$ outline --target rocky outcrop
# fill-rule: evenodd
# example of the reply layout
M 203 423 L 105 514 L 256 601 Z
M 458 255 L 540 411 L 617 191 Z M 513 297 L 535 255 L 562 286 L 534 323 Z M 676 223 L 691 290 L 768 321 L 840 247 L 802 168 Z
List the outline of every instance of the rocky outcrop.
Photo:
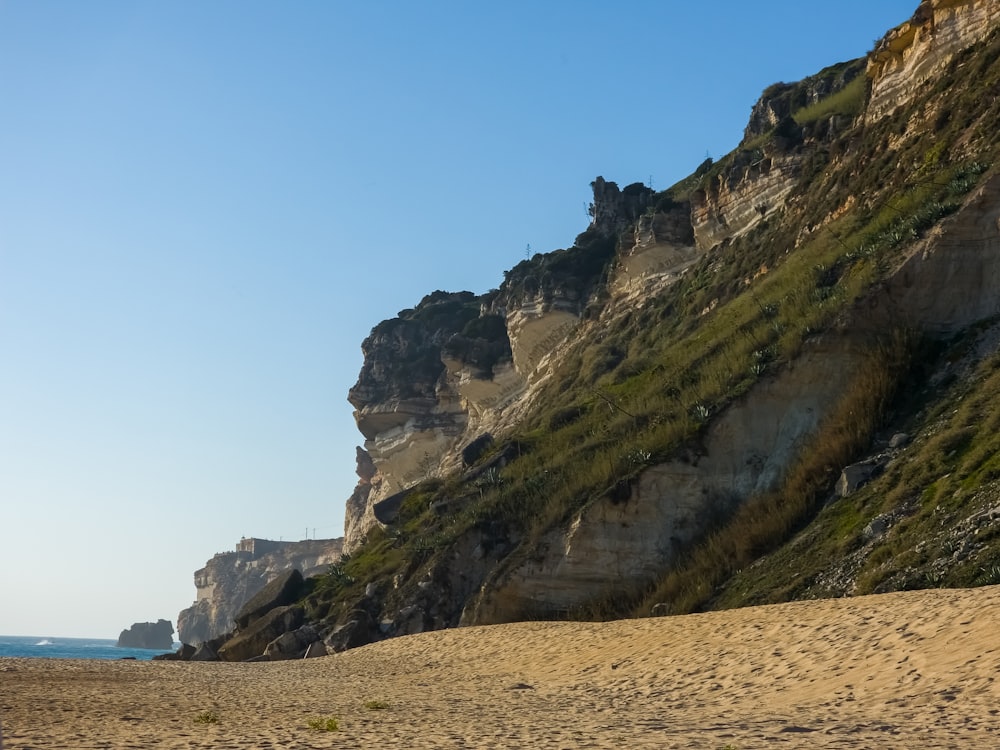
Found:
M 600 175 L 591 184 L 593 195 L 593 201 L 588 208 L 593 221 L 591 227 L 605 237 L 617 237 L 618 233 L 631 224 L 643 214 L 655 195 L 654 191 L 641 183 L 633 183 L 620 190 L 615 182 L 606 181 Z
M 324 572 L 340 559 L 343 549 L 343 539 L 311 540 L 288 542 L 252 538 L 240 540 L 235 551 L 216 554 L 205 566 L 193 574 L 198 597 L 192 606 L 182 611 L 178 617 L 178 639 L 185 643 L 197 644 L 211 640 L 232 630 L 238 613 L 265 585 L 296 570 L 306 577 Z
M 291 570 L 272 580 L 243 606 L 235 618 L 235 627 L 231 631 L 199 644 L 197 649 L 185 643 L 176 653 L 160 657 L 166 659 L 198 661 L 276 661 L 303 657 L 313 644 L 320 642 L 320 633 L 314 625 L 305 623 L 305 610 L 299 603 L 305 590 L 305 582 L 299 570 Z M 318 647 L 312 649 L 312 656 L 321 655 Z
M 866 59 L 859 59 L 830 66 L 816 74 L 794 83 L 775 83 L 767 88 L 753 107 L 744 134 L 744 143 L 768 133 L 790 118 L 798 111 L 823 99 L 841 90 L 866 70 Z
M 836 64 L 796 83 L 776 83 L 766 89 L 752 109 L 741 147 L 717 164 L 691 196 L 691 218 L 697 247 L 704 251 L 745 233 L 785 205 L 799 184 L 803 165 L 815 150 L 823 148 L 851 123 L 853 115 L 831 113 L 817 121 L 801 124 L 795 119 L 800 111 L 841 91 L 856 81 L 864 73 L 866 60 L 860 59 Z M 861 102 L 863 92 L 859 90 L 857 100 Z
M 220 661 L 243 661 L 264 656 L 269 644 L 284 635 L 301 627 L 305 618 L 304 610 L 300 606 L 290 605 L 271 609 L 246 627 L 238 631 L 218 649 L 217 654 Z M 286 658 L 281 646 L 275 650 L 281 650 L 282 658 Z
M 557 352 L 560 345 L 577 325 L 602 277 L 614 258 L 619 234 L 624 228 L 623 217 L 632 216 L 639 206 L 644 206 L 651 191 L 640 185 L 641 190 L 620 192 L 615 184 L 599 179 L 593 183 L 595 196 L 595 219 L 590 228 L 577 237 L 573 247 L 536 256 L 517 265 L 505 274 L 505 281 L 493 303 L 493 308 L 503 315 L 511 345 L 513 366 L 524 384 L 536 380 L 546 358 Z
M 134 624 L 129 628 L 121 632 L 117 642 L 117 647 L 126 648 L 166 650 L 173 648 L 173 638 L 174 628 L 170 621 L 160 618 L 156 623 L 148 622 Z
M 313 658 L 326 654 L 325 646 L 322 642 L 316 629 L 313 625 L 306 624 L 296 629 L 284 632 L 272 640 L 265 646 L 263 654 L 270 661 L 278 661 L 307 657 Z M 311 655 L 308 653 L 312 646 Z
M 747 232 L 774 211 L 781 208 L 797 186 L 803 159 L 800 153 L 768 153 L 761 149 L 750 151 L 741 151 L 723 173 L 711 180 L 705 188 L 697 190 L 692 196 L 692 219 L 697 246 L 705 251 L 724 241 Z
M 284 574 L 279 576 L 267 584 L 239 610 L 235 618 L 235 624 L 238 629 L 246 629 L 250 624 L 275 608 L 292 604 L 296 602 L 302 590 L 304 582 L 303 576 L 296 568 Z
M 912 99 L 921 89 L 924 84 L 944 68 L 957 53 L 983 39 L 992 32 L 1000 21 L 1000 5 L 994 0 L 924 0 L 910 20 L 892 30 L 880 40 L 868 59 L 867 74 L 871 81 L 872 91 L 865 117 L 868 122 L 876 121 Z
M 649 299 L 680 278 L 682 274 L 703 255 L 696 245 L 690 204 L 667 201 L 664 205 L 642 215 L 633 223 L 631 241 L 620 249 L 614 274 L 610 286 L 616 305 L 640 305 L 644 300 Z
M 373 493 L 378 493 L 381 482 L 381 478 L 369 453 L 359 445 L 356 449 L 356 473 L 358 477 L 358 482 L 352 494 L 345 503 L 344 537 L 345 541 L 345 551 L 349 551 L 353 540 L 359 540 L 364 536 L 365 530 L 371 526 L 370 509 L 369 501 Z
M 817 150 L 823 150 L 852 123 L 863 102 L 865 91 L 857 86 L 867 63 L 863 58 L 829 66 L 815 75 L 794 83 L 777 83 L 767 88 L 752 109 L 741 147 L 721 161 L 693 193 L 691 219 L 698 249 L 708 250 L 731 238 L 739 237 L 785 206 L 799 185 L 803 166 Z M 822 117 L 800 123 L 804 109 L 843 91 L 850 85 L 857 93 Z
M 333 629 L 324 640 L 324 650 L 329 653 L 336 653 L 368 644 L 372 641 L 371 626 L 367 613 L 362 612 L 360 617 L 356 616 Z
M 376 326 L 362 344 L 364 363 L 357 382 L 349 392 L 349 400 L 355 408 L 355 420 L 366 441 L 358 463 L 359 484 L 347 507 L 345 522 L 345 551 L 350 551 L 378 521 L 371 510 L 377 503 L 436 473 L 447 455 L 454 452 L 468 425 L 468 408 L 464 400 L 478 389 L 488 394 L 495 370 L 502 371 L 512 356 L 504 324 L 496 315 L 484 314 L 484 299 L 467 292 L 454 293 L 436 292 L 427 296 L 414 308 Z
M 350 390 L 348 400 L 356 408 L 355 418 L 359 429 L 373 447 L 366 447 L 378 466 L 386 450 L 379 443 L 387 440 L 386 436 L 410 426 L 422 431 L 448 428 L 460 410 L 440 402 L 441 379 L 445 369 L 440 353 L 446 342 L 480 317 L 480 299 L 468 292 L 453 293 L 436 292 L 422 299 L 415 309 L 401 311 L 397 317 L 383 322 L 376 326 L 362 344 L 364 363 L 357 382 Z

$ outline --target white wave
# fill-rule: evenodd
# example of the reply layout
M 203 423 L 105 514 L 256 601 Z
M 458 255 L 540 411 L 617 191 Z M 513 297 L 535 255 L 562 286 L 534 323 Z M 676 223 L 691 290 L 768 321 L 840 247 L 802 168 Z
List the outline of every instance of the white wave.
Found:
M 51 641 L 47 639 L 44 639 L 35 644 L 37 646 L 44 646 L 53 645 L 52 641 Z

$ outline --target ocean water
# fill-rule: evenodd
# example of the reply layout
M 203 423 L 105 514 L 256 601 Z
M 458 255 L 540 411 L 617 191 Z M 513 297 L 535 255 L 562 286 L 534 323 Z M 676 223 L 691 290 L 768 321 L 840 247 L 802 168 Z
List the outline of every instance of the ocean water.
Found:
M 132 657 L 138 660 L 149 660 L 155 655 L 168 652 L 163 650 L 117 648 L 115 639 L 58 638 L 52 637 L 0 636 L 0 657 L 29 657 L 75 659 L 104 659 L 108 660 Z

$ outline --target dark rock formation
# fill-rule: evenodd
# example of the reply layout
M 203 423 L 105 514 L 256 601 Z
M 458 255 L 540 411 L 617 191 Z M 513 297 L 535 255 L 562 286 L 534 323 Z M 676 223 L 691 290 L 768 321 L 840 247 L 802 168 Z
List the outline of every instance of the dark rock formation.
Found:
M 281 635 L 297 629 L 303 624 L 305 617 L 303 608 L 295 605 L 274 608 L 255 619 L 244 629 L 239 630 L 218 649 L 217 655 L 221 661 L 243 661 L 263 655 L 269 644 Z
M 191 661 L 197 651 L 196 647 L 189 644 L 182 644 L 180 648 L 175 652 L 166 653 L 153 656 L 153 660 L 168 661 Z
M 216 650 L 216 643 L 220 640 L 225 639 L 213 639 L 213 641 L 199 644 L 190 657 L 190 661 L 220 661 Z
M 409 493 L 404 490 L 393 495 L 373 505 L 372 509 L 376 519 L 383 524 L 388 524 L 393 522 L 397 516 L 400 508 Z
M 493 369 L 498 362 L 510 361 L 512 352 L 505 321 L 502 316 L 494 313 L 488 313 L 464 323 L 461 330 L 446 340 L 442 354 L 444 359 L 449 359 L 461 363 L 470 373 L 479 378 L 489 378 L 493 373 Z
M 316 628 L 308 624 L 281 634 L 267 644 L 264 650 L 264 654 L 270 661 L 274 661 L 303 658 L 309 647 L 316 643 L 321 643 L 319 634 Z
M 235 621 L 238 629 L 244 629 L 267 613 L 276 608 L 294 603 L 298 598 L 304 582 L 302 575 L 298 570 L 292 570 L 268 583 L 268 584 L 245 604 L 237 614 Z
M 599 175 L 591 184 L 593 192 L 593 201 L 589 209 L 592 219 L 592 228 L 603 236 L 616 237 L 619 232 L 643 214 L 656 192 L 641 183 L 633 183 L 620 190 L 615 182 L 606 181 Z
M 314 658 L 328 655 L 329 653 L 325 645 L 322 641 L 316 641 L 308 646 L 302 658 Z
M 292 569 L 274 578 L 244 604 L 234 617 L 236 629 L 200 643 L 195 647 L 185 644 L 175 654 L 163 655 L 165 659 L 200 661 L 236 661 L 285 659 L 301 656 L 309 645 L 319 640 L 321 636 L 310 626 L 302 628 L 305 616 L 303 608 L 296 604 L 304 592 L 305 582 L 299 570 Z
M 372 510 L 376 504 L 424 479 L 429 468 L 456 446 L 469 422 L 469 401 L 501 397 L 503 388 L 493 381 L 497 369 L 509 374 L 513 355 L 502 308 L 496 308 L 497 291 L 479 297 L 469 292 L 449 293 L 438 291 L 424 297 L 416 307 L 401 311 L 396 318 L 379 323 L 363 343 L 364 363 L 356 384 L 349 391 L 349 400 L 356 409 L 355 420 L 366 441 L 358 453 L 358 485 L 347 504 L 345 523 L 345 551 L 349 551 L 377 521 Z
M 327 638 L 324 643 L 328 651 L 339 652 L 364 645 L 371 641 L 368 628 L 357 620 L 350 620 L 345 623 L 336 627 Z
M 488 433 L 484 433 L 470 442 L 469 444 L 462 449 L 462 461 L 465 466 L 472 466 L 494 445 L 494 438 Z
M 373 403 L 412 403 L 418 409 L 434 402 L 438 381 L 446 369 L 440 356 L 444 343 L 480 316 L 480 302 L 472 292 L 449 293 L 438 291 L 425 297 L 415 308 L 401 311 L 397 317 L 383 322 L 376 326 L 362 344 L 364 363 L 357 382 L 350 390 L 348 400 L 357 410 Z M 367 439 L 392 425 L 384 423 L 393 416 L 385 413 L 359 416 L 358 427 Z
M 507 322 L 507 332 L 513 346 L 519 332 L 514 319 L 521 310 L 531 310 L 535 314 L 553 311 L 568 312 L 578 316 L 582 313 L 591 295 L 614 256 L 619 231 L 626 226 L 619 221 L 619 215 L 630 215 L 635 205 L 646 202 L 624 198 L 615 184 L 601 182 L 606 193 L 619 196 L 620 200 L 612 200 L 607 204 L 602 203 L 604 216 L 599 225 L 597 218 L 586 231 L 577 236 L 572 247 L 538 254 L 517 264 L 504 274 L 505 279 L 491 304 L 493 310 L 504 312 Z
M 550 372 L 540 365 L 578 324 L 615 258 L 619 223 L 634 217 L 649 204 L 654 192 L 638 184 L 622 190 L 600 178 L 595 183 L 595 223 L 577 237 L 572 247 L 534 255 L 508 271 L 500 288 L 478 297 L 468 292 L 450 293 L 438 291 L 426 296 L 415 308 L 401 311 L 397 318 L 381 322 L 363 342 L 364 365 L 349 395 L 358 427 L 366 439 L 364 451 L 358 454 L 359 483 L 347 504 L 345 523 L 345 551 L 349 552 L 360 543 L 369 529 L 381 523 L 373 509 L 387 499 L 463 462 L 462 447 L 483 434 L 524 391 Z M 677 222 L 669 220 L 664 231 L 671 232 Z
M 128 629 L 122 631 L 118 639 L 117 646 L 123 648 L 156 649 L 169 649 L 173 647 L 173 635 L 174 631 L 172 623 L 168 620 L 160 619 L 155 623 L 147 622 L 134 624 Z

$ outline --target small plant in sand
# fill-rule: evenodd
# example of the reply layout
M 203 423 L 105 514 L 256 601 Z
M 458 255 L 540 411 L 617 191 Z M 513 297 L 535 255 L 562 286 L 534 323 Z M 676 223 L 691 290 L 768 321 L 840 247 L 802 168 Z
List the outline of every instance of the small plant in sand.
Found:
M 373 710 L 384 710 L 389 708 L 389 702 L 382 700 L 372 699 L 370 700 L 366 700 L 363 705 L 366 709 Z
M 215 724 L 219 722 L 219 715 L 213 710 L 208 710 L 198 713 L 194 720 L 196 724 Z
M 339 730 L 339 723 L 336 717 L 328 717 L 324 718 L 319 718 L 309 719 L 307 723 L 310 728 L 319 731 L 331 732 Z

